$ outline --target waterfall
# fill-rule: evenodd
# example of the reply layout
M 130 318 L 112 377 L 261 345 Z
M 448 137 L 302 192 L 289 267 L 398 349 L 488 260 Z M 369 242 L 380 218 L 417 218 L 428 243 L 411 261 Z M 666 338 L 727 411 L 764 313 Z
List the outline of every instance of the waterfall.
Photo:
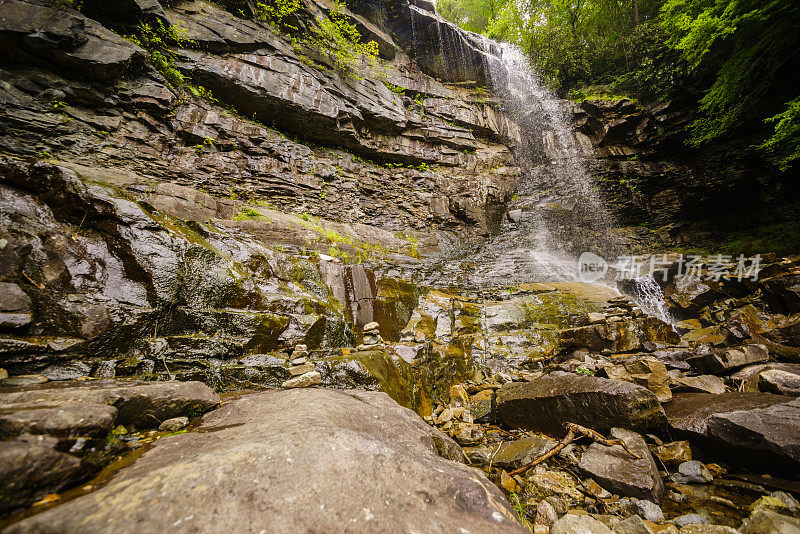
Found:
M 500 233 L 470 255 L 467 275 L 453 276 L 459 265 L 448 265 L 443 273 L 478 287 L 535 282 L 577 281 L 577 257 L 582 251 L 605 252 L 610 217 L 597 196 L 585 166 L 585 160 L 590 154 L 577 140 L 569 124 L 564 103 L 546 89 L 520 50 L 509 44 L 502 45 L 483 38 L 492 89 L 501 98 L 504 109 L 521 127 L 521 140 L 515 148 L 515 157 L 523 171 L 516 196 L 509 207 L 510 218 L 503 222 Z
M 670 324 L 674 324 L 675 320 L 669 312 L 661 289 L 652 274 L 648 274 L 635 279 L 635 286 L 632 297 L 640 308 L 647 314 L 658 318 Z

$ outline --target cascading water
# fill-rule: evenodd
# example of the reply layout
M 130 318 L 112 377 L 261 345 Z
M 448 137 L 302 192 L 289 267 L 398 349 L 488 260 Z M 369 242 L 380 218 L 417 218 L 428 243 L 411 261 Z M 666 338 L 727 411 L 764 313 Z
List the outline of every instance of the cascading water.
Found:
M 500 45 L 486 39 L 484 43 L 484 50 L 503 50 L 501 55 L 485 54 L 494 92 L 501 97 L 504 108 L 521 126 L 522 137 L 514 152 L 523 172 L 518 191 L 510 207 L 510 218 L 503 222 L 499 234 L 470 255 L 467 261 L 452 262 L 440 272 L 444 276 L 475 287 L 512 284 L 535 281 L 548 282 L 577 280 L 577 255 L 586 250 L 603 252 L 610 218 L 592 187 L 591 180 L 583 165 L 588 152 L 577 140 L 568 124 L 563 104 L 545 88 L 522 53 L 511 45 Z

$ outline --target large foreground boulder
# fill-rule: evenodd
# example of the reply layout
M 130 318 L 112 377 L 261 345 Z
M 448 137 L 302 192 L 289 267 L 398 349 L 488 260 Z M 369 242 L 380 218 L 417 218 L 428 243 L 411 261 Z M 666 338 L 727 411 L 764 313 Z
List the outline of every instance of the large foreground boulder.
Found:
M 617 427 L 640 430 L 656 430 L 667 426 L 664 411 L 655 395 L 646 388 L 627 382 L 562 372 L 556 372 L 531 382 L 506 384 L 498 391 L 496 403 L 499 416 L 507 424 L 513 427 L 558 434 L 563 433 L 563 424 L 568 421 L 599 430 L 606 430 Z
M 796 473 L 800 465 L 800 399 L 789 399 L 785 396 L 762 393 L 730 392 L 718 395 L 698 393 L 676 394 L 666 410 L 670 426 L 677 436 L 682 437 L 713 453 L 727 458 L 732 462 L 770 471 L 785 476 L 789 473 Z
M 206 416 L 198 431 L 162 439 L 103 488 L 11 526 L 7 532 L 165 532 L 180 527 L 196 532 L 455 532 L 524 532 L 500 490 L 478 471 L 441 456 L 455 457 L 455 443 L 382 393 L 375 392 L 305 389 L 267 392 L 239 398 Z

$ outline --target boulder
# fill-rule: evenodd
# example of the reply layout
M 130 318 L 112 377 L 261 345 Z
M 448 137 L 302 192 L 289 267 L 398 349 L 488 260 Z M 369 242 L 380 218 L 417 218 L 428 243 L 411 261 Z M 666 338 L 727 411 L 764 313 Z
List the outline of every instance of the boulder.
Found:
M 545 436 L 531 436 L 514 440 L 502 442 L 499 447 L 494 450 L 491 456 L 492 464 L 504 468 L 515 469 L 532 461 L 549 450 L 555 445 L 555 441 Z
M 681 340 L 670 325 L 654 317 L 645 317 L 640 319 L 607 323 L 601 323 L 564 330 L 560 332 L 561 347 L 565 350 L 576 348 L 586 348 L 592 351 L 628 352 L 643 349 L 646 342 L 669 344 L 676 344 Z
M 702 280 L 692 276 L 684 276 L 675 278 L 673 282 L 664 290 L 664 296 L 670 305 L 673 312 L 682 317 L 690 317 L 697 314 L 702 308 L 708 305 L 721 296 L 721 293 L 717 283 L 712 281 Z
M 197 416 L 219 405 L 219 397 L 205 384 L 198 382 L 148 382 L 102 379 L 90 381 L 62 381 L 0 390 L 0 405 L 4 406 L 3 429 L 16 428 L 15 433 L 22 431 L 62 434 L 78 431 L 93 433 L 108 428 L 111 420 L 116 425 L 131 425 L 141 429 L 158 427 L 161 421 L 180 416 Z
M 720 349 L 713 349 L 703 354 L 699 354 L 689 360 L 690 364 L 702 372 L 714 374 L 727 373 L 752 364 L 769 361 L 769 351 L 764 345 L 758 344 L 752 344 Z
M 564 422 L 572 422 L 601 431 L 616 427 L 629 428 L 643 431 L 663 428 L 666 424 L 664 413 L 655 395 L 644 387 L 621 381 L 561 372 L 557 372 L 542 377 L 532 382 L 505 384 L 497 393 L 496 404 L 499 417 L 509 426 L 562 435 Z
M 73 483 L 85 473 L 78 458 L 66 453 L 57 451 L 45 444 L 16 441 L 0 441 L 0 479 L 4 488 L 0 492 L 0 513 L 4 513 L 29 504 L 51 493 L 57 492 Z
M 285 391 L 272 391 L 240 397 L 207 416 L 198 431 L 164 438 L 100 489 L 10 526 L 6 532 L 122 532 L 143 529 L 154 532 L 173 530 L 178 526 L 207 532 L 237 530 L 253 532 L 358 531 L 451 532 L 454 524 L 472 532 L 525 532 L 500 490 L 478 471 L 440 456 L 456 445 L 409 410 L 401 407 L 381 392 L 298 389 Z
M 672 398 L 672 394 L 669 385 L 669 378 L 666 367 L 663 363 L 654 358 L 641 358 L 625 364 L 625 368 L 630 375 L 634 382 L 646 388 L 654 393 L 661 403 L 669 402 Z
M 637 433 L 615 427 L 611 433 L 612 437 L 622 439 L 629 448 L 641 458 L 634 458 L 618 444 L 610 447 L 594 442 L 581 457 L 579 468 L 585 475 L 590 476 L 608 491 L 624 496 L 634 497 L 660 503 L 664 488 L 655 462 L 643 438 Z
M 796 396 L 800 396 L 800 375 L 787 371 L 779 369 L 771 369 L 759 373 L 757 386 L 760 391 L 778 394 Z
M 720 394 L 726 392 L 725 384 L 722 378 L 712 375 L 689 376 L 681 375 L 671 377 L 671 382 L 676 391 L 703 392 L 716 394 Z
M 789 400 L 784 396 L 763 393 L 730 392 L 717 395 L 694 393 L 677 393 L 665 410 L 671 428 L 675 435 L 688 439 L 703 449 L 725 458 L 731 462 L 784 475 L 788 470 L 795 469 L 800 465 L 800 399 Z

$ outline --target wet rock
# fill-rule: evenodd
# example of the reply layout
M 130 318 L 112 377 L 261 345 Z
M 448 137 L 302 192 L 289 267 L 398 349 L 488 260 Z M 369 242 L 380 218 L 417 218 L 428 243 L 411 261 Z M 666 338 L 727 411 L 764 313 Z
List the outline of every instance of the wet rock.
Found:
M 563 431 L 563 422 L 572 422 L 602 431 L 616 426 L 641 430 L 664 428 L 666 420 L 660 404 L 653 393 L 643 387 L 625 382 L 569 373 L 556 372 L 542 377 L 532 382 L 505 384 L 497 393 L 496 403 L 499 416 L 505 423 L 513 427 L 540 431 L 560 435 Z
M 677 483 L 684 484 L 707 484 L 713 482 L 713 477 L 706 467 L 699 461 L 694 460 L 692 461 L 685 461 L 678 466 L 678 472 L 672 476 L 672 480 Z
M 688 441 L 676 441 L 660 445 L 652 448 L 652 451 L 665 466 L 669 467 L 683 463 L 688 462 L 692 460 L 692 454 L 690 445 Z
M 800 424 L 800 399 L 790 400 L 783 396 L 760 393 L 729 392 L 718 395 L 691 393 L 676 394 L 672 402 L 666 408 L 667 417 L 674 433 L 691 441 L 701 447 L 732 462 L 777 473 L 787 469 L 796 469 L 800 461 L 800 438 L 796 430 Z
M 189 421 L 189 417 L 176 417 L 164 421 L 158 428 L 159 431 L 177 431 L 182 429 L 188 425 Z
M 491 389 L 486 389 L 475 394 L 469 397 L 469 405 L 470 411 L 475 421 L 480 423 L 485 422 L 493 422 L 494 418 L 494 391 Z
M 99 523 L 111 531 L 133 530 L 146 517 L 148 530 L 172 530 L 177 522 L 210 531 L 230 529 L 232 523 L 245 530 L 270 531 L 340 530 L 345 523 L 361 530 L 443 532 L 455 524 L 474 532 L 525 532 L 499 489 L 473 468 L 440 458 L 439 452 L 449 439 L 382 393 L 312 389 L 263 392 L 235 399 L 205 418 L 199 432 L 176 435 L 159 440 L 152 449 L 99 490 L 12 525 L 8 532 L 63 532 L 84 530 Z
M 683 348 L 665 348 L 656 350 L 651 355 L 663 363 L 664 363 L 667 368 L 672 369 L 689 370 L 691 367 L 687 360 L 694 356 L 694 352 Z
M 490 461 L 492 450 L 488 447 L 482 446 L 468 447 L 470 446 L 462 448 L 469 464 L 482 466 L 483 465 L 487 465 Z
M 779 369 L 769 369 L 758 374 L 758 389 L 763 392 L 779 394 L 783 395 L 800 396 L 800 375 Z
M 792 534 L 800 531 L 800 520 L 795 518 L 780 514 L 774 511 L 762 508 L 757 510 L 750 516 L 744 520 L 739 530 L 739 534 Z
M 535 499 L 548 498 L 555 507 L 555 502 L 562 502 L 564 510 L 557 508 L 558 513 L 564 513 L 566 509 L 566 502 L 575 503 L 583 501 L 583 495 L 573 474 L 557 469 L 548 469 L 541 464 L 526 473 L 526 493 Z
M 715 374 L 730 372 L 748 365 L 769 361 L 769 352 L 764 345 L 756 344 L 720 349 L 710 351 L 706 354 L 697 355 L 689 360 L 690 364 L 700 371 Z
M 79 361 L 58 363 L 48 366 L 41 371 L 41 374 L 52 380 L 60 381 L 61 380 L 71 380 L 89 376 L 91 373 L 91 365 L 85 362 Z
M 679 343 L 679 337 L 668 324 L 656 318 L 647 317 L 640 319 L 610 323 L 603 323 L 564 330 L 560 332 L 562 348 L 566 350 L 572 348 L 586 348 L 593 351 L 628 352 L 626 351 L 642 350 L 645 342 L 672 344 Z
M 13 329 L 23 327 L 31 323 L 32 317 L 31 298 L 16 284 L 2 282 L 0 285 L 0 329 L 7 328 Z
M 650 500 L 656 503 L 660 502 L 663 491 L 663 484 L 654 460 L 644 440 L 636 433 L 615 427 L 610 434 L 615 438 L 622 439 L 630 449 L 641 458 L 635 459 L 620 446 L 608 447 L 594 442 L 584 453 L 580 461 L 579 468 L 586 474 L 594 479 L 602 486 L 613 493 Z
M 718 285 L 712 281 L 700 280 L 694 277 L 684 276 L 675 279 L 664 291 L 665 298 L 674 305 L 674 310 L 685 317 L 690 317 L 700 311 L 700 309 L 710 304 L 721 295 Z
M 555 441 L 545 436 L 532 436 L 503 442 L 493 450 L 492 463 L 504 468 L 515 469 L 530 462 L 542 454 L 549 450 L 555 445 Z
M 550 529 L 550 534 L 581 534 L 585 533 L 600 534 L 613 534 L 613 531 L 601 522 L 594 518 L 588 515 L 567 514 L 556 522 Z
M 557 521 L 559 517 L 553 506 L 548 501 L 544 500 L 537 505 L 536 514 L 534 521 L 534 525 L 542 525 L 550 527 Z
M 282 383 L 281 387 L 285 389 L 298 388 L 305 388 L 322 384 L 322 378 L 319 372 L 315 371 L 311 371 L 296 377 L 292 378 Z
M 80 460 L 74 456 L 55 450 L 51 447 L 43 444 L 15 441 L 0 441 L 0 478 L 3 482 L 3 491 L 0 491 L 0 512 L 8 512 L 30 504 L 51 493 L 57 492 L 73 483 L 84 474 Z

